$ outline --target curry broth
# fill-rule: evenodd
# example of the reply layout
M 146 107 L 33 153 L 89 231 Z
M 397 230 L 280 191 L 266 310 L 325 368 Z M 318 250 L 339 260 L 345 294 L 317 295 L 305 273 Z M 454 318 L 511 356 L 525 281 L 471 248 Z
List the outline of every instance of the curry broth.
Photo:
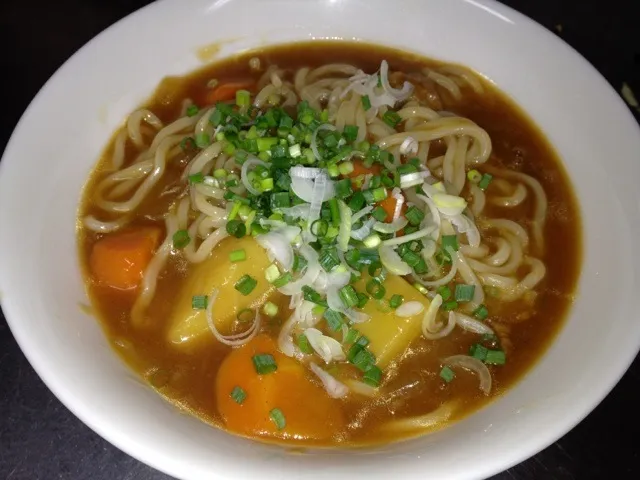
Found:
M 371 433 L 373 426 L 382 420 L 429 413 L 448 400 L 461 400 L 454 419 L 467 415 L 508 388 L 525 373 L 544 352 L 562 324 L 572 302 L 580 267 L 581 249 L 581 228 L 578 206 L 563 166 L 544 136 L 512 101 L 483 79 L 484 95 L 478 95 L 466 87 L 463 100 L 458 103 L 441 91 L 444 108 L 471 119 L 488 132 L 493 142 L 492 162 L 531 175 L 540 181 L 548 197 L 549 208 L 545 229 L 546 252 L 542 257 L 547 269 L 546 277 L 537 288 L 538 295 L 533 310 L 520 301 L 505 305 L 488 295 L 486 303 L 492 315 L 491 325 L 501 337 L 508 360 L 504 366 L 491 368 L 495 388 L 488 398 L 479 391 L 476 377 L 469 373 L 457 373 L 455 381 L 445 385 L 438 376 L 441 357 L 467 352 L 478 336 L 458 329 L 444 339 L 429 341 L 421 337 L 413 342 L 404 357 L 389 366 L 397 373 L 385 388 L 392 391 L 403 388 L 411 393 L 400 401 L 391 401 L 373 408 L 365 397 L 334 402 L 352 422 L 349 432 L 335 432 L 348 444 L 376 443 L 396 439 L 398 434 Z M 87 280 L 87 289 L 108 337 L 118 354 L 168 400 L 212 424 L 222 426 L 217 411 L 214 390 L 218 366 L 230 349 L 211 338 L 210 342 L 187 351 L 171 348 L 166 341 L 167 319 L 177 290 L 189 271 L 188 262 L 173 254 L 159 279 L 149 316 L 156 322 L 150 329 L 136 329 L 129 324 L 129 312 L 135 298 L 132 294 L 98 286 L 91 281 L 88 265 L 92 245 L 100 236 L 79 226 L 80 255 Z M 292 68 L 338 62 L 353 64 L 367 72 L 376 71 L 382 59 L 387 59 L 392 70 L 411 74 L 440 63 L 395 50 L 358 43 L 314 42 L 254 51 L 216 63 L 186 77 L 164 79 L 146 106 L 165 123 L 180 116 L 181 103 L 186 97 L 201 105 L 211 79 L 235 80 L 258 77 L 249 69 L 248 60 L 255 55 L 261 59 L 263 69 L 272 64 Z M 172 189 L 180 180 L 180 174 L 193 154 L 185 153 L 179 161 L 168 165 L 165 177 L 134 215 L 131 225 L 157 225 L 164 229 L 163 214 L 177 195 Z M 91 202 L 94 187 L 107 173 L 113 141 L 104 153 L 87 185 L 80 209 L 81 216 L 98 212 Z M 278 295 L 273 300 L 279 304 L 279 315 L 264 326 L 265 331 L 276 337 L 281 323 L 288 318 L 288 298 Z M 516 221 L 524 219 L 533 205 L 530 197 L 522 206 L 500 215 Z M 131 162 L 136 156 L 136 149 L 127 141 L 126 162 Z M 370 410 L 361 423 L 358 414 L 364 407 Z M 493 194 L 489 188 L 486 200 Z

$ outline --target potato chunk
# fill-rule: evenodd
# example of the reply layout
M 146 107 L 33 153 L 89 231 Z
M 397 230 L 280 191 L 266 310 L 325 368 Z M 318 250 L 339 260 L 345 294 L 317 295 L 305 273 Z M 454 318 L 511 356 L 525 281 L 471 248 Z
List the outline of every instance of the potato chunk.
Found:
M 370 340 L 369 349 L 376 357 L 376 364 L 381 368 L 386 367 L 393 359 L 402 354 L 413 340 L 421 334 L 421 322 L 424 315 L 424 309 L 421 313 L 405 318 L 398 317 L 394 311 L 384 312 L 380 311 L 379 301 L 371 298 L 362 310 L 371 317 L 367 322 L 356 325 L 357 329 Z M 430 303 L 428 299 L 401 277 L 393 275 L 387 275 L 384 285 L 386 292 L 385 298 L 389 298 L 395 294 L 403 295 L 405 302 L 417 301 L 423 304 L 426 311 Z M 365 274 L 365 278 L 358 282 L 357 291 L 366 292 L 366 284 L 369 279 Z
M 276 289 L 265 280 L 264 271 L 271 263 L 266 253 L 252 237 L 245 237 L 241 239 L 229 238 L 222 241 L 213 251 L 210 257 L 203 262 L 192 267 L 179 294 L 169 322 L 168 338 L 169 342 L 179 347 L 191 346 L 201 340 L 213 338 L 207 323 L 205 310 L 193 310 L 192 305 L 192 297 L 198 295 L 209 295 L 214 287 L 219 289 L 219 293 L 213 309 L 213 314 L 217 329 L 224 334 L 229 334 L 237 313 L 246 308 L 259 308 Z M 244 295 L 234 288 L 236 282 L 246 273 L 257 280 L 257 285 L 249 295 Z M 230 262 L 229 255 L 233 250 L 245 249 L 246 260 L 236 263 Z

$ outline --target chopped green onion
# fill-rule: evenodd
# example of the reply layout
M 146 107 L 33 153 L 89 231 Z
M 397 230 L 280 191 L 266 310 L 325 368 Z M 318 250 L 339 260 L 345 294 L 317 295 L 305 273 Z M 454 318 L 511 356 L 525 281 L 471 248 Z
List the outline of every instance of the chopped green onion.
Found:
M 345 253 L 344 258 L 345 256 L 345 260 L 351 267 L 359 269 L 360 251 L 360 250 L 354 248 L 354 249 L 349 250 Z
M 478 187 L 482 190 L 486 190 L 491 182 L 493 178 L 493 176 L 489 174 L 484 174 L 478 184 Z
M 236 93 L 236 105 L 240 107 L 248 107 L 251 103 L 250 96 L 250 92 L 246 90 L 237 90 Z
M 452 311 L 458 308 L 459 304 L 455 301 L 450 301 L 443 304 L 442 307 L 444 311 Z
M 487 307 L 483 304 L 474 310 L 473 314 L 477 319 L 481 320 L 485 320 L 488 316 L 488 311 Z
M 289 155 L 293 158 L 297 158 L 303 155 L 302 154 L 302 153 L 300 144 L 296 144 L 289 147 Z
M 377 206 L 371 213 L 372 217 L 376 219 L 376 220 L 380 222 L 384 222 L 386 220 L 387 214 L 383 207 L 379 206 Z
M 303 353 L 305 354 L 309 354 L 313 353 L 313 350 L 310 344 L 306 335 L 302 334 L 298 336 L 297 341 L 298 346 Z
M 486 355 L 484 362 L 488 364 L 497 365 L 504 365 L 506 362 L 506 356 L 504 351 L 500 350 L 489 350 Z
M 381 284 L 379 280 L 375 279 L 370 279 L 366 285 L 366 290 L 372 297 L 376 299 L 381 299 L 385 297 L 386 291 L 385 287 Z
M 357 293 L 354 288 L 350 285 L 346 285 L 339 290 L 339 295 L 342 301 L 346 308 L 350 308 L 357 305 L 359 301 Z
M 288 192 L 280 192 L 271 194 L 270 204 L 272 209 L 287 208 L 291 206 L 290 196 Z
M 322 219 L 320 219 L 313 222 L 310 229 L 312 234 L 318 237 L 323 237 L 327 234 L 328 228 L 329 227 L 328 222 Z
M 209 146 L 211 142 L 210 140 L 210 136 L 205 133 L 201 133 L 196 136 L 195 142 L 196 140 L 196 145 L 200 148 L 205 148 Z
M 346 344 L 351 344 L 355 342 L 358 338 L 359 333 L 356 329 L 352 328 L 350 328 L 343 343 Z
M 277 429 L 280 430 L 284 429 L 286 425 L 286 420 L 283 413 L 282 412 L 279 408 L 275 408 L 270 411 L 270 417 L 276 426 Z
M 380 281 L 381 283 L 386 277 L 386 272 L 381 263 L 379 262 L 372 262 L 368 267 L 368 272 L 371 277 Z
M 442 248 L 445 252 L 450 248 L 454 250 L 454 251 L 458 251 L 459 247 L 458 240 L 456 235 L 443 235 L 442 238 Z
M 359 369 L 364 372 L 371 368 L 375 363 L 375 356 L 368 350 L 360 345 L 356 343 L 351 347 L 350 352 L 355 349 L 357 351 L 353 356 L 352 363 Z
M 252 322 L 255 317 L 254 311 L 248 308 L 244 308 L 238 312 L 237 316 L 236 316 L 238 321 L 242 323 L 245 323 Z
M 191 240 L 189 234 L 187 230 L 179 230 L 174 233 L 172 239 L 174 248 L 181 249 L 185 247 L 189 244 Z
M 416 270 L 417 273 L 421 273 L 418 267 L 424 260 L 421 256 L 417 254 L 410 250 L 407 250 L 401 257 L 403 261 Z M 425 265 L 426 267 L 426 262 Z
M 404 300 L 403 296 L 398 294 L 393 294 L 389 302 L 389 304 L 392 309 L 396 309 L 400 306 L 401 306 L 404 301 Z
M 246 252 L 243 248 L 238 250 L 232 251 L 229 255 L 229 260 L 233 263 L 235 263 L 246 260 Z
M 351 142 L 355 141 L 358 135 L 359 127 L 354 125 L 345 125 L 343 132 L 343 136 L 347 141 Z
M 359 337 L 355 343 L 363 347 L 367 347 L 369 345 L 370 341 L 367 336 L 362 335 L 364 336 Z
M 363 240 L 364 245 L 368 248 L 374 248 L 378 247 L 381 243 L 381 239 L 379 235 L 377 234 L 372 234 L 367 237 Z
M 407 164 L 400 165 L 396 170 L 399 175 L 403 175 L 417 172 L 418 168 L 414 165 L 410 163 L 405 163 Z
M 449 383 L 454 379 L 455 375 L 454 371 L 449 367 L 448 366 L 444 366 L 440 372 L 439 376 L 447 383 Z
M 197 115 L 200 110 L 198 106 L 196 105 L 191 105 L 186 109 L 186 113 L 188 117 L 192 117 L 196 115 Z
M 230 395 L 233 400 L 238 404 L 242 404 L 246 398 L 246 393 L 241 387 L 237 386 L 235 386 L 231 392 Z
M 387 198 L 387 190 L 383 187 L 377 187 L 379 188 L 365 190 L 361 192 L 364 195 L 365 199 L 368 203 L 375 203 L 380 202 Z
M 271 354 L 257 354 L 252 357 L 252 361 L 254 365 L 255 369 L 258 374 L 263 375 L 275 372 L 277 369 L 277 365 L 274 358 Z
M 324 317 L 327 322 L 327 324 L 332 331 L 338 331 L 342 326 L 343 322 L 342 317 L 340 313 L 331 309 L 327 309 L 324 313 Z
M 369 297 L 365 294 L 361 292 L 358 292 L 358 302 L 357 307 L 360 308 L 364 308 L 368 302 L 369 301 Z
M 278 268 L 275 264 L 271 264 L 265 271 L 265 276 L 266 280 L 270 283 L 272 283 L 277 280 L 280 276 L 280 272 Z
M 400 116 L 397 112 L 391 110 L 387 110 L 383 115 L 382 119 L 386 123 L 391 127 L 394 128 L 399 124 L 402 120 Z
M 331 222 L 334 227 L 340 227 L 340 209 L 337 198 L 333 198 L 328 201 L 331 215 Z
M 348 205 L 352 212 L 357 212 L 363 208 L 365 204 L 366 200 L 364 195 L 361 191 L 357 191 L 352 197 L 349 201 Z
M 312 288 L 308 286 L 303 286 L 302 289 L 303 294 L 303 298 L 308 301 L 321 305 L 326 305 L 320 294 Z
M 270 317 L 274 317 L 278 312 L 278 306 L 271 302 L 266 302 L 263 307 L 263 311 L 266 315 Z
M 239 220 L 235 219 L 227 222 L 226 227 L 227 232 L 231 235 L 237 238 L 241 238 L 245 236 L 247 230 L 245 224 Z
M 343 199 L 349 197 L 353 192 L 351 181 L 349 178 L 346 178 L 335 182 L 334 186 L 335 192 L 337 197 Z
M 212 114 L 209 119 L 209 122 L 213 125 L 217 127 L 218 126 L 223 122 L 224 118 L 224 114 L 220 108 L 216 108 Z
M 257 280 L 247 274 L 245 274 L 235 283 L 234 288 L 239 291 L 242 295 L 246 296 L 250 294 L 254 290 L 257 285 Z
M 266 178 L 261 180 L 260 185 L 260 189 L 264 192 L 273 190 L 274 186 L 274 183 L 273 178 Z
M 354 170 L 354 166 L 352 162 L 350 161 L 347 161 L 343 162 L 338 165 L 339 173 L 344 176 L 351 174 Z
M 265 152 L 270 151 L 270 149 L 278 143 L 278 137 L 261 137 L 256 139 L 256 143 L 258 152 Z
M 361 97 L 362 104 L 365 111 L 367 111 L 372 107 L 370 99 L 368 95 L 365 95 Z
M 180 143 L 180 148 L 184 151 L 190 150 L 196 147 L 195 139 L 191 137 L 184 137 Z
M 468 302 L 472 300 L 474 296 L 475 289 L 475 285 L 457 284 L 455 288 L 455 300 L 458 302 Z
M 281 118 L 280 119 L 279 126 L 280 128 L 291 129 L 293 126 L 293 120 L 289 115 L 283 114 Z
M 219 179 L 226 178 L 228 174 L 228 172 L 224 169 L 216 169 L 213 174 L 214 178 Z
M 445 302 L 451 298 L 452 294 L 450 287 L 446 285 L 442 285 L 436 289 L 436 293 L 440 295 L 443 301 Z
M 280 288 L 283 287 L 289 283 L 293 280 L 293 276 L 290 272 L 286 272 L 277 278 L 272 282 L 271 282 L 276 288 Z
M 406 212 L 404 216 L 408 220 L 410 224 L 415 226 L 419 226 L 423 220 L 425 216 L 422 210 L 421 210 L 415 206 L 411 206 Z
M 468 180 L 472 182 L 473 183 L 477 184 L 481 181 L 482 177 L 482 174 L 477 170 L 473 169 L 468 172 L 467 175 Z
M 372 364 L 365 372 L 363 378 L 363 382 L 373 387 L 379 387 L 382 375 L 382 372 L 380 368 Z
M 307 261 L 303 256 L 295 254 L 292 269 L 296 273 L 301 271 L 305 268 L 307 264 Z
M 205 295 L 194 295 L 192 298 L 192 308 L 195 310 L 203 310 L 207 308 L 208 301 L 208 297 Z
M 321 251 L 319 258 L 319 262 L 321 266 L 325 271 L 329 272 L 331 271 L 340 264 L 340 260 L 338 256 L 336 248 L 326 248 Z
M 469 353 L 470 355 L 471 356 L 481 361 L 485 361 L 486 358 L 489 351 L 486 347 L 480 344 L 475 344 L 470 347 Z
M 188 176 L 188 180 L 190 184 L 194 184 L 203 183 L 204 179 L 204 176 L 202 172 L 199 172 Z

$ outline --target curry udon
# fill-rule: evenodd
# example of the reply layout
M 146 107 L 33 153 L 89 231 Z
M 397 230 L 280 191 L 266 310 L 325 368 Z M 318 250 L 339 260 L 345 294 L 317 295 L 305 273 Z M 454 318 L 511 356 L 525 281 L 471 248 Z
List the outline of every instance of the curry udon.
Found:
M 79 216 L 79 241 L 89 295 L 113 346 L 129 365 L 169 401 L 214 425 L 248 437 L 299 445 L 356 445 L 389 441 L 437 429 L 483 405 L 514 383 L 543 352 L 569 310 L 579 270 L 581 235 L 578 209 L 563 167 L 544 137 L 513 103 L 473 71 L 377 46 L 335 42 L 316 42 L 268 48 L 227 59 L 186 77 L 165 79 L 147 105 L 132 113 L 114 137 L 87 184 Z

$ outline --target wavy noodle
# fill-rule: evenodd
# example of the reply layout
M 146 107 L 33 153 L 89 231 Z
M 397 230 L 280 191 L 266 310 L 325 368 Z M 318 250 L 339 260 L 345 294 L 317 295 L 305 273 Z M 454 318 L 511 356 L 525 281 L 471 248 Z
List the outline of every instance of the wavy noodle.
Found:
M 492 204 L 504 207 L 515 207 L 521 204 L 526 200 L 527 196 L 527 191 L 524 185 L 518 183 L 513 190 L 512 194 L 503 196 L 493 196 L 490 200 Z
M 126 126 L 130 140 L 139 148 L 143 147 L 144 143 L 143 135 L 141 129 L 141 124 L 143 121 L 159 130 L 164 126 L 156 115 L 147 109 L 141 109 L 131 114 L 128 119 Z
M 535 244 L 540 251 L 544 251 L 544 241 L 543 230 L 548 207 L 548 203 L 546 194 L 539 181 L 532 177 L 522 173 L 504 169 L 500 169 L 486 165 L 485 170 L 495 176 L 516 180 L 527 185 L 533 191 L 535 199 L 535 209 L 531 227 L 532 229 Z
M 456 101 L 460 101 L 462 98 L 462 94 L 458 85 L 451 79 L 447 76 L 430 69 L 424 69 L 424 73 L 437 84 L 442 87 L 450 93 Z
M 420 142 L 430 142 L 450 136 L 455 136 L 466 135 L 481 143 L 481 147 L 480 154 L 472 160 L 472 164 L 479 164 L 487 161 L 491 153 L 491 140 L 486 131 L 481 128 L 469 120 L 459 117 L 445 117 L 429 122 L 425 125 L 419 126 L 414 130 L 400 133 L 395 133 L 376 142 L 380 148 L 388 148 L 392 146 L 400 144 L 409 136 Z
M 464 80 L 465 83 L 472 87 L 476 94 L 484 94 L 484 88 L 482 84 L 475 74 L 466 69 L 466 68 L 454 65 L 445 65 L 438 68 L 439 72 L 445 75 L 449 75 Z M 459 84 L 462 82 L 458 82 Z
M 132 324 L 136 327 L 143 327 L 147 325 L 148 320 L 145 313 L 155 294 L 159 274 L 164 267 L 173 247 L 173 236 L 178 229 L 178 220 L 174 213 L 169 212 L 165 218 L 166 234 L 164 241 L 155 253 L 144 273 L 140 288 L 140 292 L 137 297 L 131 311 L 131 318 Z
M 527 248 L 529 244 L 529 236 L 525 228 L 512 220 L 506 219 L 490 219 L 486 218 L 481 221 L 481 224 L 486 228 L 494 228 L 500 231 L 510 233 L 518 239 L 523 248 Z
M 472 212 L 475 216 L 479 216 L 482 211 L 484 210 L 486 202 L 486 197 L 484 191 L 475 184 L 471 183 L 470 186 L 470 191 L 473 199 L 470 207 Z
M 127 213 L 132 211 L 139 206 L 163 175 L 166 167 L 167 159 L 167 151 L 182 140 L 181 136 L 165 137 L 156 150 L 154 161 L 154 167 L 129 200 L 119 202 L 97 199 L 96 202 L 100 208 L 106 211 L 114 212 Z

